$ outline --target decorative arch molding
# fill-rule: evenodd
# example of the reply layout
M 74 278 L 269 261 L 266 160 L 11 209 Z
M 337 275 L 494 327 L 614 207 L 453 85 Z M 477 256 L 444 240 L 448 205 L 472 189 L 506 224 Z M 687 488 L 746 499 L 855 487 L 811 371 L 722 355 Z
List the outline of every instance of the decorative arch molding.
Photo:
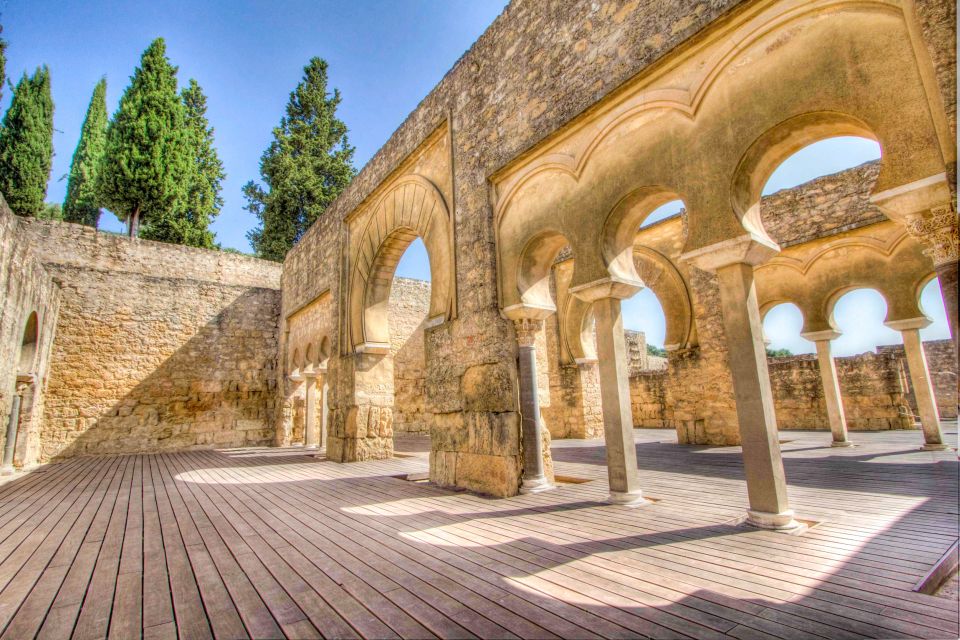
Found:
M 454 316 L 456 305 L 453 224 L 444 196 L 434 184 L 422 176 L 411 174 L 400 179 L 385 192 L 372 208 L 355 240 L 350 244 L 349 325 L 350 347 L 358 352 L 383 353 L 389 352 L 388 305 L 393 276 L 397 265 L 406 248 L 418 237 L 422 239 L 428 252 L 431 274 L 431 301 L 427 323 L 431 326 L 447 321 Z
M 821 259 L 836 251 L 852 249 L 860 249 L 877 253 L 885 258 L 896 252 L 902 243 L 910 239 L 909 232 L 899 225 L 891 228 L 891 232 L 883 237 L 865 236 L 854 236 L 840 237 L 805 255 L 796 255 L 785 253 L 778 254 L 767 262 L 756 267 L 757 271 L 772 267 L 786 267 L 797 271 L 802 275 L 806 275 Z
M 663 308 L 666 324 L 664 347 L 667 351 L 692 347 L 697 344 L 692 299 L 686 282 L 674 263 L 666 256 L 651 248 L 639 245 L 634 247 L 633 258 L 637 272 L 647 288 L 652 290 Z

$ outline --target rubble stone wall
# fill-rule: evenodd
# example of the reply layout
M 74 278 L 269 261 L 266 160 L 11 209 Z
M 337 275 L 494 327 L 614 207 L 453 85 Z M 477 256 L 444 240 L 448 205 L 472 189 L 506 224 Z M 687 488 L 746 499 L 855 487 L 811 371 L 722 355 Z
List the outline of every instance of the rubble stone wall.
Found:
M 14 464 L 19 467 L 35 464 L 39 459 L 40 431 L 48 379 L 51 348 L 55 334 L 60 304 L 60 289 L 40 261 L 31 244 L 31 238 L 23 229 L 23 221 L 15 216 L 0 196 L 0 447 L 5 446 L 7 427 L 18 374 L 34 374 L 32 379 L 21 399 L 18 434 L 15 451 Z M 24 347 L 24 337 L 28 321 L 32 313 L 37 313 L 37 343 Z
M 909 375 L 902 346 L 885 346 L 874 351 L 852 356 L 835 358 L 847 422 L 849 430 L 914 429 L 916 405 L 909 387 Z M 768 364 L 774 396 L 777 421 L 780 429 L 829 429 L 818 363 L 815 354 L 770 358 Z M 677 387 L 669 371 L 638 371 L 631 374 L 631 400 L 635 428 L 676 428 L 675 398 L 691 396 L 691 391 Z M 956 418 L 955 382 L 956 366 L 951 356 L 952 344 L 948 339 L 924 343 L 942 418 Z
M 430 283 L 409 278 L 395 278 L 391 290 L 389 305 L 389 325 L 394 373 L 394 397 L 393 432 L 429 434 L 429 424 L 425 415 L 426 381 L 426 369 L 424 329 L 430 303 Z
M 278 290 L 280 265 L 233 254 L 128 239 L 77 225 L 23 220 L 22 225 L 32 247 L 51 275 L 62 284 L 62 300 L 52 353 L 39 455 L 40 461 L 80 454 L 132 452 L 215 446 L 265 445 L 273 443 L 280 294 Z

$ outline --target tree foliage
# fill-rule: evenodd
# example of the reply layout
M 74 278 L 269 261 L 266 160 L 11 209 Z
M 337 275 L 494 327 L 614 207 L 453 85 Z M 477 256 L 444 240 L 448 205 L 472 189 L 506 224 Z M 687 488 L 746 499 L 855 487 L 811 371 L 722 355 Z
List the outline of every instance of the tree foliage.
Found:
M 315 56 L 304 69 L 303 79 L 290 95 L 285 115 L 273 132 L 273 141 L 261 157 L 260 170 L 263 186 L 251 181 L 242 189 L 248 202 L 246 208 L 259 219 L 259 226 L 247 234 L 258 257 L 281 262 L 289 250 L 349 183 L 355 174 L 352 160 L 354 149 L 348 142 L 346 125 L 334 115 L 342 97 L 336 89 L 329 95 L 327 88 L 327 62 Z
M 664 358 L 668 357 L 665 349 L 656 346 L 648 343 L 646 346 L 646 350 L 648 355 Z
M 64 215 L 60 203 L 51 203 L 47 202 L 44 206 L 38 218 L 43 220 L 64 221 Z
M 53 115 L 54 107 L 51 95 L 49 70 L 44 66 L 37 69 L 32 76 L 23 75 L 14 90 L 11 104 L 0 126 L 0 190 L 13 212 L 22 216 L 38 217 L 43 211 L 47 185 L 52 167 L 53 143 Z
M 63 219 L 67 221 L 97 227 L 101 214 L 96 187 L 96 178 L 103 157 L 106 140 L 107 123 L 106 94 L 106 79 L 102 78 L 95 87 L 82 127 L 79 141 L 73 156 L 69 173 L 66 196 L 63 206 Z
M 792 351 L 786 348 L 782 348 L 776 349 L 767 348 L 766 351 L 767 357 L 789 357 L 793 355 Z
M 154 216 L 143 229 L 142 237 L 150 239 L 211 249 L 216 247 L 213 233 L 207 228 L 223 207 L 223 200 L 220 194 L 221 184 L 225 176 L 223 166 L 213 145 L 214 131 L 206 117 L 207 99 L 198 83 L 192 79 L 181 94 L 191 164 L 189 173 L 185 180 L 185 188 L 173 207 Z
M 141 219 L 148 222 L 151 217 L 172 209 L 183 192 L 185 180 L 191 173 L 191 157 L 182 104 L 177 93 L 176 68 L 171 65 L 165 54 L 165 42 L 159 37 L 145 51 L 115 114 L 108 127 L 104 154 L 97 178 L 97 191 L 101 204 L 127 223 L 130 236 L 136 237 Z

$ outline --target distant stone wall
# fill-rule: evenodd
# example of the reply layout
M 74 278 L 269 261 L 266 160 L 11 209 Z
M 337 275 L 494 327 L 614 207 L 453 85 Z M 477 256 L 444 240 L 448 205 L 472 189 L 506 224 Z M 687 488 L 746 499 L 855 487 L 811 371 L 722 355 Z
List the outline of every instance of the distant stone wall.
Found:
M 23 220 L 22 225 L 36 254 L 63 289 L 56 337 L 54 341 L 41 438 L 40 461 L 86 453 L 116 453 L 214 446 L 264 445 L 273 443 L 280 294 L 280 265 L 238 255 L 124 238 L 77 225 Z
M 60 303 L 60 290 L 40 261 L 30 244 L 30 237 L 22 230 L 21 221 L 10 210 L 0 196 L 0 453 L 5 445 L 7 427 L 18 374 L 33 374 L 32 382 L 22 396 L 19 427 L 14 462 L 16 466 L 32 465 L 39 460 L 39 441 L 48 375 L 51 347 L 55 333 Z M 23 347 L 25 329 L 32 313 L 37 313 L 37 341 L 34 346 Z
M 426 378 L 424 328 L 430 305 L 430 282 L 395 277 L 390 294 L 388 317 L 394 373 L 394 394 L 393 427 L 395 432 L 429 434 L 429 424 L 425 416 Z
M 880 161 L 872 161 L 847 170 L 815 179 L 791 189 L 785 189 L 761 198 L 761 216 L 764 228 L 782 247 L 786 247 L 885 220 L 885 216 L 869 199 L 879 173 Z
M 909 383 L 909 375 L 902 346 L 883 346 L 875 352 L 835 358 L 847 422 L 849 430 L 913 429 L 917 411 Z M 777 421 L 780 429 L 828 429 L 828 424 L 818 363 L 815 354 L 770 358 L 768 364 L 774 396 Z M 671 371 L 638 371 L 630 374 L 631 402 L 635 427 L 658 428 L 677 428 L 676 396 L 691 396 L 691 390 L 675 387 L 676 375 Z M 949 339 L 924 343 L 942 418 L 956 418 L 956 365 L 951 353 L 952 345 Z

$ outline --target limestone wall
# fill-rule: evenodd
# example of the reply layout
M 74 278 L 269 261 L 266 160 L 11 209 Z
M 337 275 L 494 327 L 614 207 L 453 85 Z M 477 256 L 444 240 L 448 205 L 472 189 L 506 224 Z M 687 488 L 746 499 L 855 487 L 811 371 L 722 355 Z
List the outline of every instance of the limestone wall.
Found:
M 135 241 L 76 225 L 23 220 L 22 227 L 38 257 L 63 289 L 56 337 L 54 341 L 41 438 L 40 460 L 86 453 L 112 453 L 213 446 L 263 445 L 274 442 L 275 376 L 279 318 L 279 265 L 242 256 L 145 241 Z
M 60 304 L 59 288 L 41 263 L 31 245 L 30 238 L 23 230 L 20 219 L 14 216 L 0 195 L 0 447 L 5 446 L 7 427 L 18 374 L 34 374 L 33 383 L 29 385 L 21 400 L 20 421 L 14 460 L 16 466 L 35 464 L 39 457 L 40 430 L 49 372 L 50 353 L 55 333 Z M 34 348 L 23 345 L 26 326 L 32 313 L 37 313 L 37 341 Z
M 849 430 L 913 429 L 916 405 L 909 388 L 909 375 L 902 346 L 885 346 L 874 352 L 835 358 Z M 768 364 L 774 395 L 777 421 L 780 429 L 827 429 L 828 425 L 819 370 L 815 354 L 770 358 Z M 673 388 L 671 377 L 667 371 L 632 372 L 631 379 L 631 401 L 635 427 L 669 428 L 676 427 L 675 397 L 685 390 Z M 931 372 L 937 384 L 935 389 L 942 419 L 956 417 L 955 385 L 956 365 L 950 354 L 953 345 L 947 340 L 924 342 Z
M 391 353 L 394 359 L 394 403 L 393 424 L 394 432 L 409 433 L 429 433 L 429 424 L 425 415 L 426 379 L 424 328 L 430 302 L 430 282 L 404 278 L 395 278 L 392 286 L 389 303 L 389 327 L 391 342 Z

